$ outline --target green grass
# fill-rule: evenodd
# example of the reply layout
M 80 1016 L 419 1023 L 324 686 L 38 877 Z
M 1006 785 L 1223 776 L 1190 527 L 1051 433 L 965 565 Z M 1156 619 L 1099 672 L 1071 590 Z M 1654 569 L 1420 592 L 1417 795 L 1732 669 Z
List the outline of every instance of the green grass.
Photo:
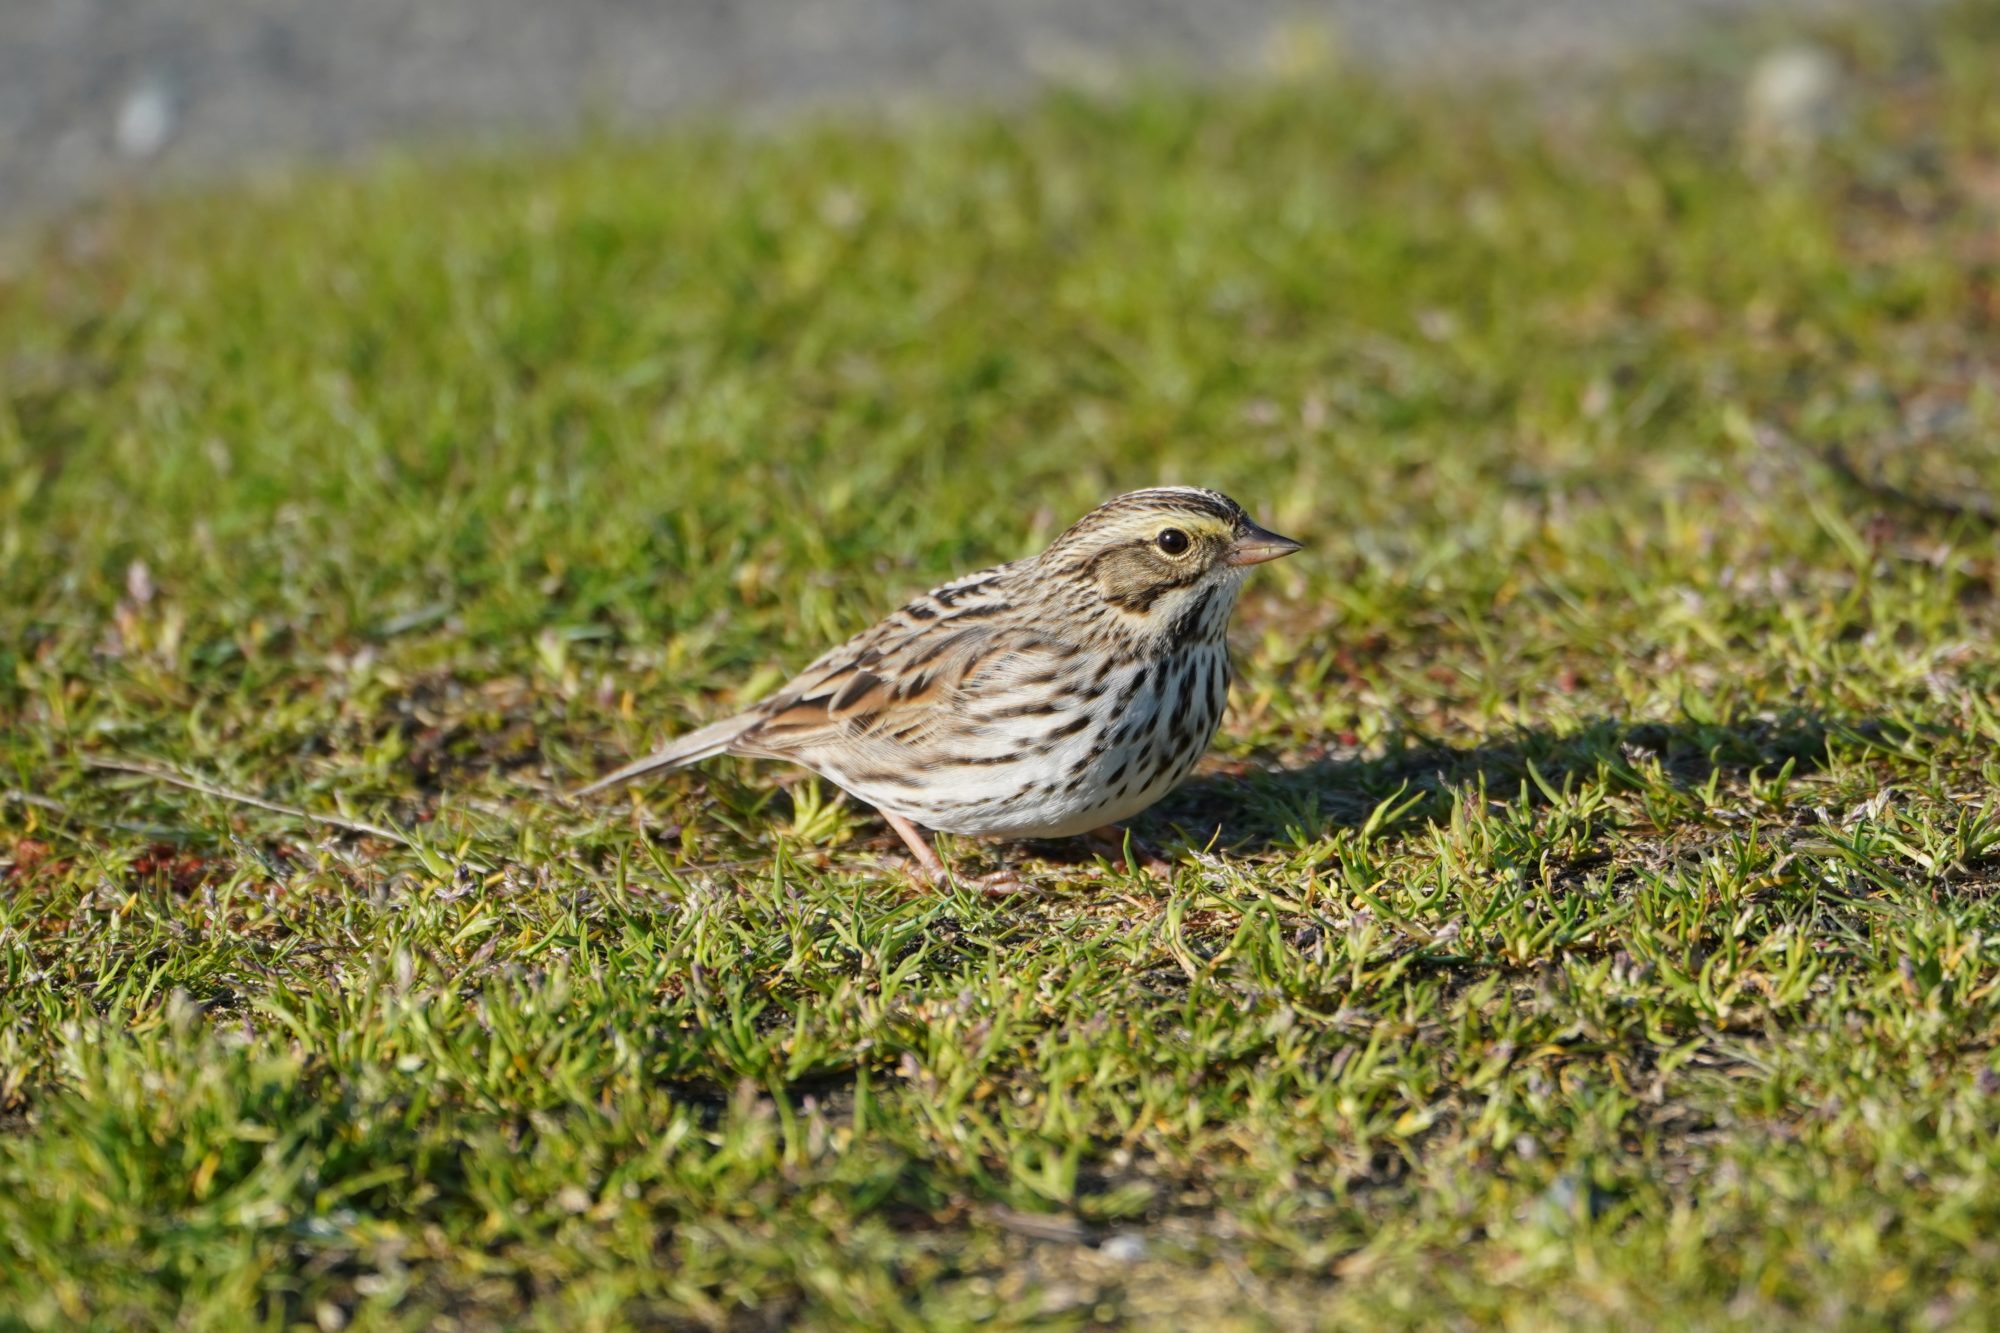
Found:
M 1849 129 L 1810 163 L 1744 170 L 1728 129 L 1734 57 L 1588 94 L 1559 113 L 1486 90 L 1398 95 L 1325 74 L 1297 85 L 1070 100 L 922 124 L 702 132 L 534 158 L 396 165 L 240 193 L 136 204 L 60 225 L 0 290 L 0 1326 L 742 1326 L 1594 1324 L 1987 1324 L 2000 1271 L 2000 540 L 1973 508 L 2000 489 L 2000 28 L 1968 9 L 1916 42 L 1853 38 Z M 913 892 L 878 819 L 795 772 L 724 761 L 576 812 L 549 793 L 759 692 L 917 587 L 1033 548 L 1106 494 L 1164 480 L 1219 485 L 1311 550 L 1257 574 L 1236 626 L 1240 676 L 1214 760 L 1138 828 L 1178 857 L 1170 886 L 1086 858 L 946 841 L 966 873 L 1016 863 L 1035 893 Z M 375 838 L 102 767 L 119 759 L 398 833 Z

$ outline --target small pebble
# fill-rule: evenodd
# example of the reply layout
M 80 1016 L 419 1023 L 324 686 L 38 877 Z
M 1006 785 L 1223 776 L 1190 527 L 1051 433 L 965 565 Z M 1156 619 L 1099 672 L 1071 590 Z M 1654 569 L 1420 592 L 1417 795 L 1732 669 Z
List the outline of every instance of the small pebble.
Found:
M 1842 72 L 1833 55 L 1818 45 L 1799 43 L 1772 50 L 1759 60 L 1747 80 L 1744 107 L 1745 144 L 1753 156 L 1787 155 L 1796 157 L 1808 153 L 1839 126 L 1842 98 Z
M 114 142 L 119 153 L 128 158 L 141 159 L 150 158 L 160 152 L 175 134 L 178 118 L 174 99 L 164 80 L 149 77 L 128 93 L 119 107 L 114 128 Z
M 1136 1263 L 1147 1257 L 1148 1248 L 1144 1237 L 1136 1232 L 1122 1232 L 1107 1238 L 1101 1245 L 1098 1252 L 1106 1258 L 1121 1263 Z

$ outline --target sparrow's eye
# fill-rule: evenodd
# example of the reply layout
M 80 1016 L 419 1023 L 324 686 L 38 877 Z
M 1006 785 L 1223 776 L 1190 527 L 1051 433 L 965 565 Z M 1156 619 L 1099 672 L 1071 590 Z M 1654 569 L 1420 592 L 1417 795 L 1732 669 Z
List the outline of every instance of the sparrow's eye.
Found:
M 1156 538 L 1156 544 L 1161 551 L 1170 556 L 1178 556 L 1184 554 L 1190 549 L 1191 541 L 1187 533 L 1177 528 L 1167 528 L 1160 532 Z

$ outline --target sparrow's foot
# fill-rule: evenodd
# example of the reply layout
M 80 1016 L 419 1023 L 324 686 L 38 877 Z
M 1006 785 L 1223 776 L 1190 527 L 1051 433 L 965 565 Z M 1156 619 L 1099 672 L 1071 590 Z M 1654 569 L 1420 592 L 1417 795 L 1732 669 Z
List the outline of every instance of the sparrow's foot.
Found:
M 1156 879 L 1171 879 L 1172 863 L 1140 839 L 1118 825 L 1112 824 L 1091 831 L 1083 835 L 1088 842 L 1101 850 L 1113 861 L 1120 864 L 1124 862 L 1128 846 L 1132 857 L 1140 869 Z

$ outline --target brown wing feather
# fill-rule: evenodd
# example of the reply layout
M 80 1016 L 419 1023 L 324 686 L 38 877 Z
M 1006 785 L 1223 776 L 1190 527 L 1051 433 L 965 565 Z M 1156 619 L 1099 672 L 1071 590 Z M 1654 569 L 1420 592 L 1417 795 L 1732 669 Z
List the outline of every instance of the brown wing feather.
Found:
M 954 636 L 947 652 L 927 656 L 922 666 L 907 668 L 894 658 L 879 660 L 874 666 L 833 671 L 797 690 L 786 689 L 759 710 L 762 719 L 731 747 L 743 753 L 762 752 L 782 757 L 837 742 L 850 743 L 867 738 L 914 740 L 956 701 L 960 686 L 984 664 L 1003 654 L 1032 651 L 1029 639 L 1018 631 L 983 628 Z
M 934 589 L 815 661 L 784 687 L 751 710 L 760 719 L 730 746 L 737 753 L 790 759 L 830 745 L 876 744 L 896 748 L 916 746 L 954 711 L 965 682 L 989 663 L 1032 655 L 1050 645 L 1046 635 L 992 615 L 996 607 L 1008 604 L 1018 566 L 1001 566 Z

